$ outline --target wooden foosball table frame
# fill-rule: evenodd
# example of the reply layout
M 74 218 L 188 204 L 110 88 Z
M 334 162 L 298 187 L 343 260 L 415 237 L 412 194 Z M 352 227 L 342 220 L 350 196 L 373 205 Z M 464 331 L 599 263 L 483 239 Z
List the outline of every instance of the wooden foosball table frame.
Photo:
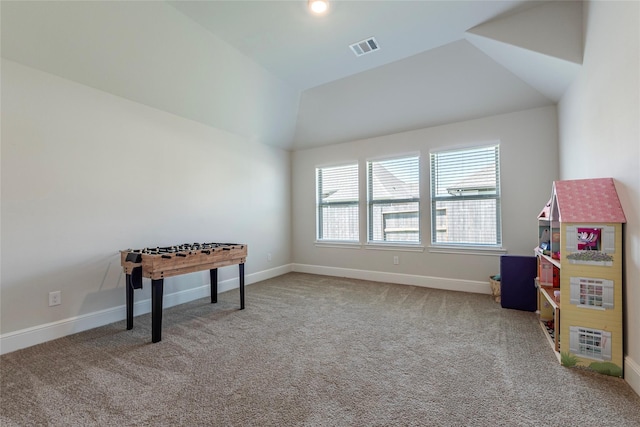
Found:
M 164 278 L 206 270 L 210 270 L 211 292 L 211 303 L 217 303 L 218 283 L 218 268 L 238 264 L 239 270 L 240 310 L 244 309 L 244 265 L 247 254 L 247 244 L 217 243 L 196 243 L 176 246 L 139 249 L 135 250 L 129 249 L 121 251 L 121 262 L 126 278 L 126 304 L 127 330 L 133 329 L 133 297 L 135 289 L 142 289 L 142 278 L 151 279 L 152 343 L 161 341 Z

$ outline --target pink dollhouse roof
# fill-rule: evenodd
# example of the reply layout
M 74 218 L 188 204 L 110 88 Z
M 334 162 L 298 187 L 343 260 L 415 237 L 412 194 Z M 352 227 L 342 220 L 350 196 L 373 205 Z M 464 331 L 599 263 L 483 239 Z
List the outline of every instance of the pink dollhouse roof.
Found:
M 559 213 L 559 220 L 563 222 L 580 223 L 626 223 L 626 219 L 619 200 L 612 177 L 592 179 L 554 181 L 554 193 Z
M 538 216 L 538 219 L 544 219 L 548 220 L 551 219 L 551 207 L 553 198 L 551 198 L 547 203 L 543 209 Z

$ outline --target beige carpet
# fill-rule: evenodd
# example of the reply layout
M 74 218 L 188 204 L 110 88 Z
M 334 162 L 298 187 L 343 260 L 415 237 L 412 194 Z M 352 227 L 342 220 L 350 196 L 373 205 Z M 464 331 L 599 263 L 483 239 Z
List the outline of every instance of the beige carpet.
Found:
M 240 312 L 237 289 L 220 295 L 218 304 L 212 305 L 207 298 L 168 309 L 164 312 L 163 341 L 150 344 L 150 315 L 136 316 L 132 330 L 127 332 L 123 321 L 1 356 L 1 426 L 486 426 L 640 426 L 640 399 L 623 380 L 560 366 L 551 352 L 533 313 L 503 309 L 488 296 L 397 285 L 292 273 L 246 287 L 246 309 Z

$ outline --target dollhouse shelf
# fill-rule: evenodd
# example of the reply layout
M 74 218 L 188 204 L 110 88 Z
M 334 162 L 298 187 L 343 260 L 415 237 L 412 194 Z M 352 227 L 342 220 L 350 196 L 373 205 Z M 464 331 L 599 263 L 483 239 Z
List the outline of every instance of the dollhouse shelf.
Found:
M 549 344 L 551 348 L 555 348 L 557 340 L 559 345 L 559 338 L 557 334 L 557 331 L 554 332 L 554 336 L 552 336 L 547 327 L 545 323 L 547 323 L 546 322 L 542 320 L 541 319 L 539 323 Z M 554 352 L 554 353 L 559 363 L 561 360 L 561 356 L 559 350 L 555 351 Z
M 540 291 L 541 293 L 549 303 L 555 311 L 556 310 L 560 310 L 560 302 L 555 300 L 554 296 L 553 295 L 554 290 L 558 290 L 557 288 L 553 288 L 548 286 L 540 286 Z
M 565 366 L 578 366 L 608 375 L 622 376 L 624 332 L 622 314 L 622 264 L 623 258 L 622 239 L 622 225 L 626 221 L 612 178 L 607 178 L 560 181 L 553 182 L 551 198 L 538 216 L 538 246 L 533 250 L 537 259 L 538 275 L 535 281 L 537 292 L 537 311 L 542 329 L 558 360 Z
M 560 302 L 555 299 L 553 293 L 560 289 L 542 285 L 536 279 L 536 286 L 538 287 L 539 293 L 538 312 L 540 316 L 540 323 L 545 335 L 549 341 L 550 346 L 553 348 L 557 358 L 560 360 Z M 547 326 L 548 321 L 553 321 L 553 334 L 550 333 Z M 542 307 L 546 307 L 546 309 L 541 309 Z
M 543 253 L 542 249 L 538 248 L 537 246 L 534 250 L 536 256 L 542 257 L 558 268 L 561 268 L 561 265 L 559 261 Z

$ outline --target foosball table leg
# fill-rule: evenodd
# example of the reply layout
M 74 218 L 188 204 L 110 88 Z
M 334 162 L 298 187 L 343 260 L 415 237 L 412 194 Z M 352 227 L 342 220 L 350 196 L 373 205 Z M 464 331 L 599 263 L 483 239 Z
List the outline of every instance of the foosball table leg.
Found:
M 218 283 L 217 276 L 218 271 L 216 267 L 215 269 L 210 269 L 210 275 L 211 299 L 211 303 L 217 303 L 217 295 L 218 294 L 217 283 Z
M 163 279 L 153 279 L 152 282 L 151 296 L 152 312 L 152 342 L 155 343 L 161 341 L 162 314 L 163 306 Z
M 239 278 L 240 300 L 240 308 L 241 310 L 245 308 L 244 288 L 245 286 L 244 267 L 244 263 L 240 263 L 239 266 Z
M 133 327 L 133 300 L 134 290 L 132 282 L 131 284 L 131 279 L 129 274 L 127 274 L 125 283 L 126 289 L 126 329 L 130 331 Z

